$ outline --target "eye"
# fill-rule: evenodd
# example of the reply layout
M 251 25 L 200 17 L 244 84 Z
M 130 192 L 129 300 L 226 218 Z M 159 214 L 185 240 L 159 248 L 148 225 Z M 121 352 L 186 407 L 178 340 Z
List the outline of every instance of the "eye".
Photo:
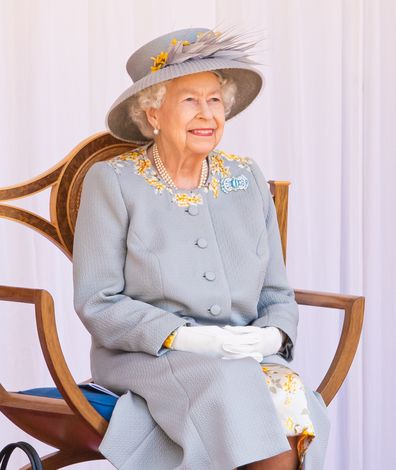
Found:
M 192 97 L 188 97 L 184 100 L 187 101 L 192 101 L 195 99 Z
M 216 97 L 212 97 L 211 100 L 215 102 L 219 102 L 222 100 L 220 98 Z

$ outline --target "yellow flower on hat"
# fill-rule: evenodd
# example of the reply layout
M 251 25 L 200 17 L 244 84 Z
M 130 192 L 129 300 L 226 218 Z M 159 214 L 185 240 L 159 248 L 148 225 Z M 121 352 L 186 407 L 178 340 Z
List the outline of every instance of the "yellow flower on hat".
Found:
M 166 52 L 162 51 L 160 54 L 155 57 L 151 57 L 151 58 L 154 62 L 154 63 L 151 67 L 151 71 L 154 72 L 164 67 L 166 63 L 166 61 L 168 57 L 168 52 Z
M 165 67 L 167 59 L 168 59 L 169 52 L 167 52 L 161 51 L 159 55 L 150 58 L 154 61 L 154 63 L 151 67 L 151 71 L 153 72 L 157 71 L 162 68 Z M 175 38 L 173 38 L 170 43 L 170 46 L 174 46 L 181 42 L 183 46 L 186 46 L 190 44 L 190 42 L 186 40 L 185 41 L 181 41 Z
M 173 38 L 170 44 L 172 45 L 176 45 L 179 41 L 178 39 L 174 38 Z M 186 40 L 181 43 L 183 44 L 181 45 L 186 46 L 190 44 L 190 42 Z

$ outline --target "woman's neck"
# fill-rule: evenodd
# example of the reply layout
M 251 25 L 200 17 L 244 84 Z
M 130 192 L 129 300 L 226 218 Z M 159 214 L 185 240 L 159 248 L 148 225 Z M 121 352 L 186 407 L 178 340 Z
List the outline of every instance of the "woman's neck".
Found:
M 160 158 L 166 170 L 177 188 L 182 189 L 190 189 L 197 188 L 199 184 L 201 176 L 203 162 L 207 155 L 189 154 L 185 154 L 167 149 L 158 142 L 157 146 Z M 157 169 L 154 161 L 153 152 L 153 144 L 147 148 L 147 155 L 153 166 Z

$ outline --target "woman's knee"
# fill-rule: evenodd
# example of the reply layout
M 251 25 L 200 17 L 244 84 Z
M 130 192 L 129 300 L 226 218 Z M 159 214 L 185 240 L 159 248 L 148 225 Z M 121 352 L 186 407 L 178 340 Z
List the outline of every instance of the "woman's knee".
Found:
M 297 448 L 298 436 L 287 437 L 292 450 L 290 450 L 282 453 L 269 458 L 258 461 L 253 462 L 239 467 L 237 470 L 296 470 L 298 467 L 298 457 Z

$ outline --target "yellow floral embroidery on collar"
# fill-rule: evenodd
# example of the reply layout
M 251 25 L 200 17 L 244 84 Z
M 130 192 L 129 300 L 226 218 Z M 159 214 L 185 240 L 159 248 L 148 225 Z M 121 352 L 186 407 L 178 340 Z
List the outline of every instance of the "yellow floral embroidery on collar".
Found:
M 241 157 L 237 155 L 228 153 L 225 152 L 220 150 L 219 153 L 222 156 L 231 161 L 235 161 L 238 162 L 238 166 L 242 168 L 249 168 L 249 166 L 252 162 L 251 158 L 245 157 Z
M 141 175 L 145 175 L 148 170 L 152 167 L 151 161 L 147 158 L 139 158 L 139 159 L 135 161 L 136 171 L 137 174 Z
M 125 166 L 125 162 L 131 161 L 133 162 L 137 162 L 141 157 L 144 153 L 144 147 L 139 147 L 138 149 L 131 151 L 126 152 L 120 155 L 118 155 L 106 161 L 110 166 L 112 166 L 116 173 L 120 173 L 120 168 Z
M 165 190 L 169 192 L 172 196 L 172 201 L 181 207 L 188 207 L 191 205 L 203 204 L 202 194 L 197 190 L 190 190 L 186 192 L 176 191 L 161 180 L 147 155 L 147 144 L 134 150 L 126 152 L 122 154 L 107 160 L 108 164 L 113 167 L 116 172 L 120 174 L 120 168 L 125 166 L 129 162 L 134 165 L 135 174 L 142 176 L 147 183 L 154 188 L 156 194 L 161 194 Z M 220 179 L 232 176 L 230 168 L 225 165 L 225 160 L 238 162 L 238 167 L 245 168 L 251 172 L 250 164 L 252 163 L 251 159 L 231 154 L 221 150 L 213 150 L 209 155 L 209 175 L 207 183 L 202 189 L 206 193 L 210 191 L 214 198 L 218 198 L 220 193 Z
M 230 175 L 230 170 L 229 168 L 224 166 L 224 160 L 219 152 L 211 157 L 211 171 L 217 173 L 218 173 L 223 177 L 231 176 Z
M 155 189 L 156 193 L 161 193 L 165 188 L 166 190 L 166 185 L 164 184 L 155 177 L 150 177 L 144 176 L 145 179 L 148 184 L 152 185 Z
M 225 166 L 224 158 L 230 161 L 234 161 L 238 162 L 238 167 L 245 168 L 249 171 L 251 171 L 250 167 L 252 160 L 246 157 L 241 157 L 234 154 L 231 154 L 221 150 L 215 150 L 211 153 L 210 160 L 210 171 L 213 176 L 209 184 L 209 189 L 213 194 L 216 199 L 219 195 L 220 182 L 219 179 L 228 177 L 232 176 L 231 173 L 230 168 Z
M 213 194 L 213 195 L 216 199 L 219 195 L 219 188 L 220 184 L 218 179 L 215 177 L 214 176 L 209 184 L 209 189 Z

